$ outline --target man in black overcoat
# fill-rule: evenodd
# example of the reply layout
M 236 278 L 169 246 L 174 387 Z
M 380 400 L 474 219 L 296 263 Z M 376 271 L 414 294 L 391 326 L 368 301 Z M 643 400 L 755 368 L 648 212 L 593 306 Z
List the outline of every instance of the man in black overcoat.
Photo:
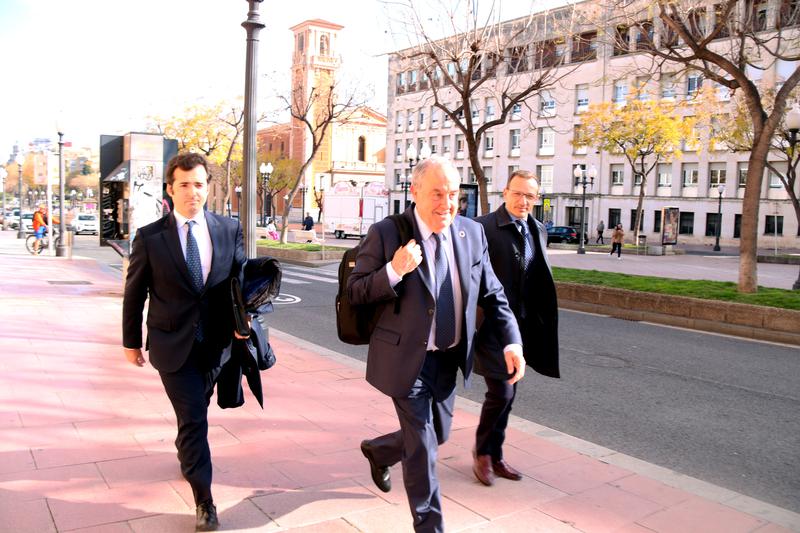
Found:
M 518 170 L 511 175 L 503 192 L 505 203 L 491 213 L 475 219 L 483 225 L 489 246 L 489 255 L 495 274 L 503 286 L 511 308 L 517 320 L 522 337 L 525 361 L 538 373 L 555 378 L 560 377 L 558 362 L 558 324 L 556 291 L 546 251 L 547 235 L 545 227 L 530 214 L 539 194 L 539 185 L 535 176 L 528 171 Z M 475 372 L 485 378 L 487 390 L 476 435 L 476 443 L 473 470 L 479 481 L 486 485 L 492 485 L 496 476 L 513 480 L 521 480 L 521 474 L 504 460 L 502 447 L 517 385 L 511 384 L 502 356 L 502 341 L 498 338 L 489 321 L 485 321 L 479 330 L 476 349 Z

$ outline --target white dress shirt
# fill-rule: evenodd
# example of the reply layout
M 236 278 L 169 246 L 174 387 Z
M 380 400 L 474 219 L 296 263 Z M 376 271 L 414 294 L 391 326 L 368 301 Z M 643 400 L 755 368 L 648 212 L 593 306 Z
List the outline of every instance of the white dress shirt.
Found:
M 187 221 L 192 220 L 196 223 L 192 231 L 192 233 L 197 243 L 201 263 L 203 278 L 203 283 L 205 284 L 210 273 L 213 253 L 213 247 L 205 217 L 205 211 L 201 210 L 195 217 L 189 220 L 176 211 L 173 212 L 176 220 L 176 224 L 184 259 L 186 258 L 186 252 L 188 229 Z
M 454 298 L 455 324 L 455 338 L 452 347 L 458 345 L 461 339 L 463 319 L 463 299 L 460 287 L 460 277 L 455 261 L 455 256 L 451 234 L 451 225 L 441 232 L 442 244 L 447 255 Z M 426 272 L 422 275 L 427 275 L 433 288 L 435 284 L 435 264 L 436 239 L 432 231 L 422 220 L 414 208 L 414 214 L 422 240 L 421 244 L 424 249 L 424 255 L 426 259 Z M 435 339 L 436 323 L 435 312 L 428 338 L 427 347 L 429 351 L 436 350 Z M 402 279 L 394 270 L 390 261 L 387 265 L 387 272 L 390 284 L 393 288 Z

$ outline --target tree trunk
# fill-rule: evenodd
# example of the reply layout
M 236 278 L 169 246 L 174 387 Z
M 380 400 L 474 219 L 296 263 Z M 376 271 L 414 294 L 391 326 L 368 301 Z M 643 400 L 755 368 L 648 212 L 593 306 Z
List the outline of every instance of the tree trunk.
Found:
M 757 289 L 757 241 L 758 217 L 763 175 L 769 148 L 769 143 L 758 142 L 753 146 L 748 163 L 747 181 L 742 206 L 740 241 L 740 258 L 738 288 L 739 292 L 746 293 L 755 293 Z

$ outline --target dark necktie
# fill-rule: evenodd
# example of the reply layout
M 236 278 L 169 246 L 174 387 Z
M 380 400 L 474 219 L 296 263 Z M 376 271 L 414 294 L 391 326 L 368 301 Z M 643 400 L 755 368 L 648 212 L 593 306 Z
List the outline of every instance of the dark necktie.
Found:
M 196 222 L 191 220 L 187 222 L 188 230 L 187 230 L 186 253 L 186 264 L 195 289 L 200 293 L 203 288 L 203 277 L 198 244 L 192 232 L 192 229 Z M 198 342 L 202 342 L 203 338 L 202 326 L 202 322 L 198 320 L 198 324 L 195 330 L 195 337 Z
M 533 258 L 533 252 L 532 247 L 530 241 L 528 237 L 528 226 L 526 222 L 522 220 L 516 220 L 516 224 L 523 238 L 523 259 L 526 270 L 530 265 Z
M 435 344 L 438 349 L 442 351 L 447 350 L 453 343 L 455 339 L 455 322 L 454 299 L 448 258 L 441 241 L 441 234 L 434 234 L 436 239 L 435 265 L 436 291 L 436 319 Z

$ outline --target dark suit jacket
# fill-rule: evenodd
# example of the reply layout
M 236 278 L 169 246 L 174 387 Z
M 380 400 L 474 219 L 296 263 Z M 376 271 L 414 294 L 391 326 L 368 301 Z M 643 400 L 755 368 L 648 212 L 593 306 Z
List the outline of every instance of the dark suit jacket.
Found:
M 367 365 L 367 380 L 380 391 L 392 397 L 406 397 L 420 373 L 426 356 L 427 343 L 435 311 L 435 304 L 426 262 L 434 259 L 425 257 L 419 267 L 405 276 L 395 288 L 391 288 L 385 267 L 401 244 L 395 223 L 388 218 L 371 226 L 358 254 L 355 267 L 348 279 L 348 292 L 353 304 L 377 303 L 381 315 L 370 340 Z M 487 253 L 487 243 L 482 227 L 469 219 L 457 215 L 451 227 L 455 260 L 459 273 L 463 303 L 462 353 L 459 361 L 466 384 L 472 371 L 476 317 L 476 305 L 482 306 L 498 333 L 498 337 L 506 344 L 521 342 L 519 331 L 500 284 L 493 271 Z M 403 213 L 414 229 L 414 239 L 422 245 L 412 206 Z
M 205 287 L 199 293 L 194 289 L 181 247 L 174 215 L 170 214 L 138 230 L 134 239 L 127 274 L 123 304 L 123 346 L 129 348 L 142 347 L 142 316 L 145 299 L 150 298 L 147 318 L 148 338 L 147 347 L 151 362 L 156 369 L 163 372 L 174 372 L 184 364 L 193 346 L 195 325 L 201 320 L 204 328 L 203 352 L 206 360 L 201 363 L 208 368 L 219 366 L 222 350 L 231 341 L 233 330 L 232 306 L 230 296 L 230 277 L 239 275 L 246 261 L 243 246 L 242 231 L 238 221 L 206 212 L 205 216 L 213 246 L 212 265 Z
M 544 226 L 529 214 L 528 223 L 535 245 L 535 260 L 526 273 L 523 263 L 523 238 L 503 204 L 495 212 L 474 219 L 483 226 L 489 243 L 489 253 L 494 271 L 504 288 L 511 308 L 519 321 L 526 363 L 539 373 L 552 377 L 560 377 L 558 359 L 558 316 L 556 291 L 546 251 L 547 233 Z M 506 379 L 508 375 L 502 355 L 503 342 L 489 324 L 483 324 L 479 331 L 476 352 L 476 373 L 497 379 Z M 522 319 L 523 307 L 526 317 Z

